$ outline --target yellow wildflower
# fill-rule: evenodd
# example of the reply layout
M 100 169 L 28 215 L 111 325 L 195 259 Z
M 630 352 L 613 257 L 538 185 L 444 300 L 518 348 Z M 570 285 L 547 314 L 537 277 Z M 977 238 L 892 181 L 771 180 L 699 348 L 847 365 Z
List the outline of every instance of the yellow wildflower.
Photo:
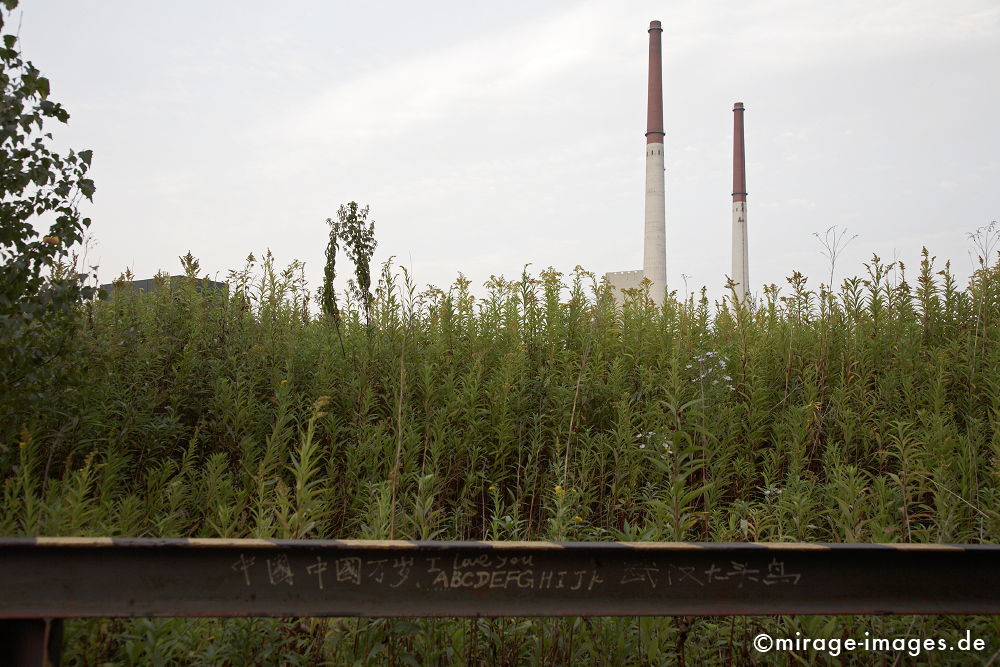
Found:
M 498 490 L 498 487 L 495 485 L 490 484 L 489 489 L 487 489 L 491 492 L 494 492 Z
M 565 494 L 565 489 L 560 485 L 556 485 L 554 488 L 555 494 L 560 495 Z
M 583 520 L 583 519 L 580 515 L 576 515 L 574 518 L 574 520 L 578 522 L 582 522 Z

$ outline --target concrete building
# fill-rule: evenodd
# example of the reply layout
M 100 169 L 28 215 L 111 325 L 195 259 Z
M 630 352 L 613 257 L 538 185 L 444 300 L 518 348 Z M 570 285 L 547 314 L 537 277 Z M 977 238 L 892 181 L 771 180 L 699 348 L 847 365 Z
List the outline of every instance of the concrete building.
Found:
M 661 21 L 651 21 L 649 30 L 648 93 L 647 101 L 646 156 L 646 174 L 643 269 L 608 273 L 604 276 L 614 288 L 616 299 L 620 304 L 622 300 L 621 290 L 639 287 L 641 280 L 646 277 L 651 284 L 649 293 L 655 303 L 661 304 L 664 298 L 666 285 L 665 196 L 664 165 L 664 134 L 663 123 Z
M 744 300 L 749 292 L 747 217 L 744 130 L 744 105 L 738 101 L 734 106 L 733 176 L 732 209 L 732 253 L 731 278 L 736 284 L 735 293 L 740 300 Z
M 127 281 L 121 283 L 123 289 L 138 293 L 149 293 L 157 290 L 159 283 L 170 289 L 171 283 L 176 285 L 187 279 L 185 275 L 164 276 L 159 279 L 155 278 Z M 195 285 L 196 291 L 208 290 L 212 291 L 217 290 L 228 292 L 228 283 L 202 279 L 197 279 Z M 98 293 L 100 299 L 111 299 L 115 292 L 115 283 L 100 285 Z

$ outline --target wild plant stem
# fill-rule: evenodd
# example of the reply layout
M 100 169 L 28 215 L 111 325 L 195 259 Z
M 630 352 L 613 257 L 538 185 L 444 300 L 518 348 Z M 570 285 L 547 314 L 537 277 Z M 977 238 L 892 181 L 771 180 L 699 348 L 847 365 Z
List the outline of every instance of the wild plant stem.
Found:
M 565 449 L 562 483 L 563 488 L 568 487 L 568 472 L 571 449 L 571 442 L 574 429 L 576 410 L 583 378 L 585 372 L 594 331 L 594 324 L 592 320 L 585 347 L 575 388 L 574 396 Z
M 405 356 L 406 336 L 404 331 L 400 352 L 400 361 L 399 384 L 396 409 L 396 445 L 394 463 L 390 479 L 391 492 L 390 513 L 390 539 L 395 539 L 397 505 L 396 504 L 401 465 L 402 443 L 403 438 L 402 431 L 402 413 L 404 394 L 405 370 Z

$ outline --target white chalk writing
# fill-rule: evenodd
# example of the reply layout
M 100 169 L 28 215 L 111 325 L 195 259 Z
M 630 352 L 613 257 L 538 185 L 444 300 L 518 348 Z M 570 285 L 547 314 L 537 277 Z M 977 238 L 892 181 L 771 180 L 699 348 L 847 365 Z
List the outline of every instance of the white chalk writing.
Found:
M 231 566 L 234 571 L 242 572 L 247 586 L 251 585 L 249 574 L 249 569 L 255 564 L 255 557 L 251 557 L 247 558 L 244 554 L 240 554 L 239 559 Z
M 308 574 L 312 574 L 317 576 L 319 589 L 324 589 L 323 580 L 323 574 L 327 569 L 327 562 L 317 555 L 315 564 L 309 565 L 306 569 Z
M 272 586 L 282 583 L 292 586 L 294 575 L 290 564 L 287 555 L 281 554 L 274 558 L 266 560 L 269 580 Z
M 364 585 L 396 589 L 415 588 L 426 590 L 524 590 L 582 592 L 613 586 L 648 592 L 682 588 L 711 588 L 730 587 L 738 589 L 780 585 L 799 585 L 802 575 L 788 570 L 783 560 L 730 560 L 720 565 L 715 562 L 686 565 L 666 563 L 656 558 L 627 561 L 620 565 L 590 561 L 590 567 L 559 569 L 552 567 L 554 559 L 541 563 L 535 555 L 507 555 L 500 553 L 468 553 L 448 557 L 406 554 L 397 556 L 388 554 L 386 558 L 342 557 L 328 560 L 320 556 L 292 560 L 288 553 L 279 553 L 265 559 L 267 582 L 272 586 L 294 586 L 296 569 L 321 591 L 342 585 L 357 586 Z M 253 586 L 251 570 L 255 568 L 257 558 L 241 553 L 229 568 L 239 575 L 244 586 Z
M 340 558 L 335 561 L 336 576 L 337 582 L 347 582 L 360 585 L 361 581 L 361 559 L 356 557 L 351 557 L 347 558 Z

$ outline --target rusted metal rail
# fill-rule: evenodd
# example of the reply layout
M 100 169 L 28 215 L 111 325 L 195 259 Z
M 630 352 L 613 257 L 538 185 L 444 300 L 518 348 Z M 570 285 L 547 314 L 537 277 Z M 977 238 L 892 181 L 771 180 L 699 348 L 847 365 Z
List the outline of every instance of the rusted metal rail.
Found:
M 32 628 L 40 641 L 51 642 L 55 630 L 41 620 L 91 616 L 143 617 L 164 616 L 520 616 L 802 614 L 1000 614 L 1000 547 L 991 545 L 680 543 L 416 542 L 404 541 L 79 538 L 0 538 L 0 619 L 0 636 L 19 634 L 15 628 Z

